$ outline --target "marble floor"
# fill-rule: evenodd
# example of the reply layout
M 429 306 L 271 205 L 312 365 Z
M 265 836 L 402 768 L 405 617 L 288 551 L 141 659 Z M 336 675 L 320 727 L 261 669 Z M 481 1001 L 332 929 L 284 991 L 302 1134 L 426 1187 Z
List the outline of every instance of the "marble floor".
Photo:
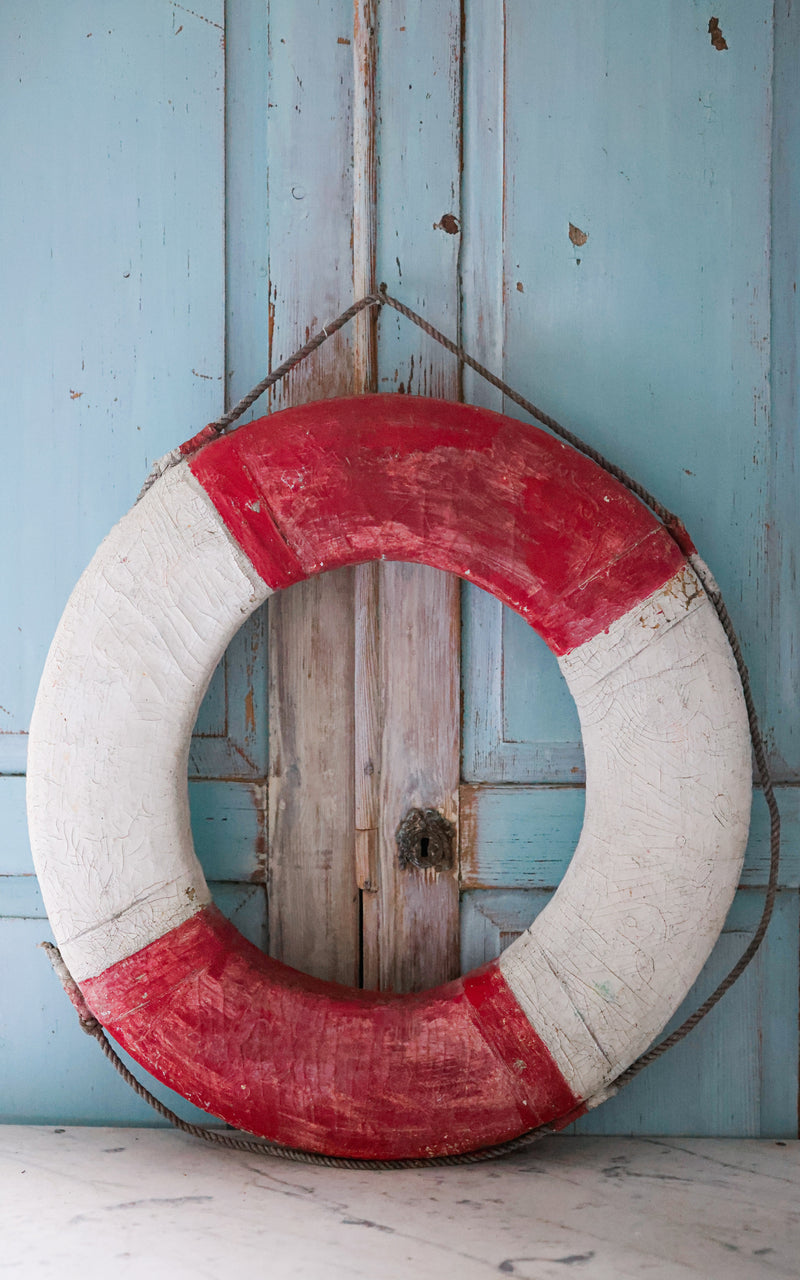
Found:
M 311 1280 L 484 1280 L 489 1277 L 517 1277 L 521 1280 L 624 1280 L 635 1277 L 662 1280 L 754 1280 L 800 1276 L 800 1143 L 765 1140 L 653 1139 L 553 1137 L 524 1153 L 485 1165 L 376 1173 L 304 1166 L 208 1147 L 170 1130 L 0 1126 L 0 1277 L 91 1280 L 95 1277 L 191 1280 L 307 1278 Z

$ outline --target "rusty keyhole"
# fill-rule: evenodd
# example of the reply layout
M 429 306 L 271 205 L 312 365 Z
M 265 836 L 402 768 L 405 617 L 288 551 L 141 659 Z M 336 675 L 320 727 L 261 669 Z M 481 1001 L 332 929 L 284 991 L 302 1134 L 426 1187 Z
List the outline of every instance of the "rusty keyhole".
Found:
M 398 860 L 401 868 L 414 867 L 423 870 L 433 869 L 439 871 L 451 869 L 454 863 L 455 827 L 438 810 L 413 808 L 407 813 L 398 827 L 395 835 L 398 848 Z

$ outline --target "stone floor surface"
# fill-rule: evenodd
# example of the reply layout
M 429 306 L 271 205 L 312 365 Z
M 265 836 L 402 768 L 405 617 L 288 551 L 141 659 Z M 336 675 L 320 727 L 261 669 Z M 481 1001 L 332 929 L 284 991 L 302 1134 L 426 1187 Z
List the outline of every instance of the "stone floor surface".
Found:
M 517 1277 L 521 1280 L 695 1280 L 756 1280 L 800 1276 L 800 1143 L 765 1140 L 655 1139 L 553 1137 L 524 1152 L 490 1164 L 378 1173 L 314 1167 L 214 1148 L 169 1130 L 0 1126 L 0 1278 L 84 1280 L 110 1276 L 124 1280 L 251 1280 L 412 1280 L 486 1280 L 490 1277 Z

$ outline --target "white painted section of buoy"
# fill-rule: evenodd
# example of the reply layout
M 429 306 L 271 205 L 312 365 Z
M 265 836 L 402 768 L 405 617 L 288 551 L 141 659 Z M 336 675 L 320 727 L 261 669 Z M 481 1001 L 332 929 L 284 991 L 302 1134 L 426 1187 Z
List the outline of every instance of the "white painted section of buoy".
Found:
M 112 530 L 79 581 L 67 605 L 48 656 L 31 723 L 29 762 L 28 813 L 34 858 L 48 915 L 64 960 L 76 981 L 95 976 L 186 920 L 211 897 L 192 844 L 187 793 L 187 763 L 191 731 L 213 671 L 234 633 L 271 592 L 226 530 L 214 506 L 184 463 L 168 471 Z
M 601 1091 L 651 1043 L 694 981 L 719 935 L 737 883 L 748 833 L 751 793 L 750 741 L 744 700 L 732 652 L 716 614 L 692 569 L 688 567 L 603 632 L 559 660 L 579 711 L 586 760 L 587 790 L 584 826 L 574 857 L 553 899 L 525 933 L 500 957 L 500 966 L 512 991 L 576 1094 L 587 1099 Z

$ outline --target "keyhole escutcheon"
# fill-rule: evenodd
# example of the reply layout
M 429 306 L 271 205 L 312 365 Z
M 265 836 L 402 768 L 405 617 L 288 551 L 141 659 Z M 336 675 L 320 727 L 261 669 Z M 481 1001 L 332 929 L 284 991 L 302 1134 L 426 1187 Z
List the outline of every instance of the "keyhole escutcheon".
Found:
M 398 860 L 401 868 L 416 867 L 417 869 L 442 871 L 453 869 L 455 853 L 455 826 L 436 809 L 412 808 L 405 816 L 396 830 L 395 836 L 398 847 Z

